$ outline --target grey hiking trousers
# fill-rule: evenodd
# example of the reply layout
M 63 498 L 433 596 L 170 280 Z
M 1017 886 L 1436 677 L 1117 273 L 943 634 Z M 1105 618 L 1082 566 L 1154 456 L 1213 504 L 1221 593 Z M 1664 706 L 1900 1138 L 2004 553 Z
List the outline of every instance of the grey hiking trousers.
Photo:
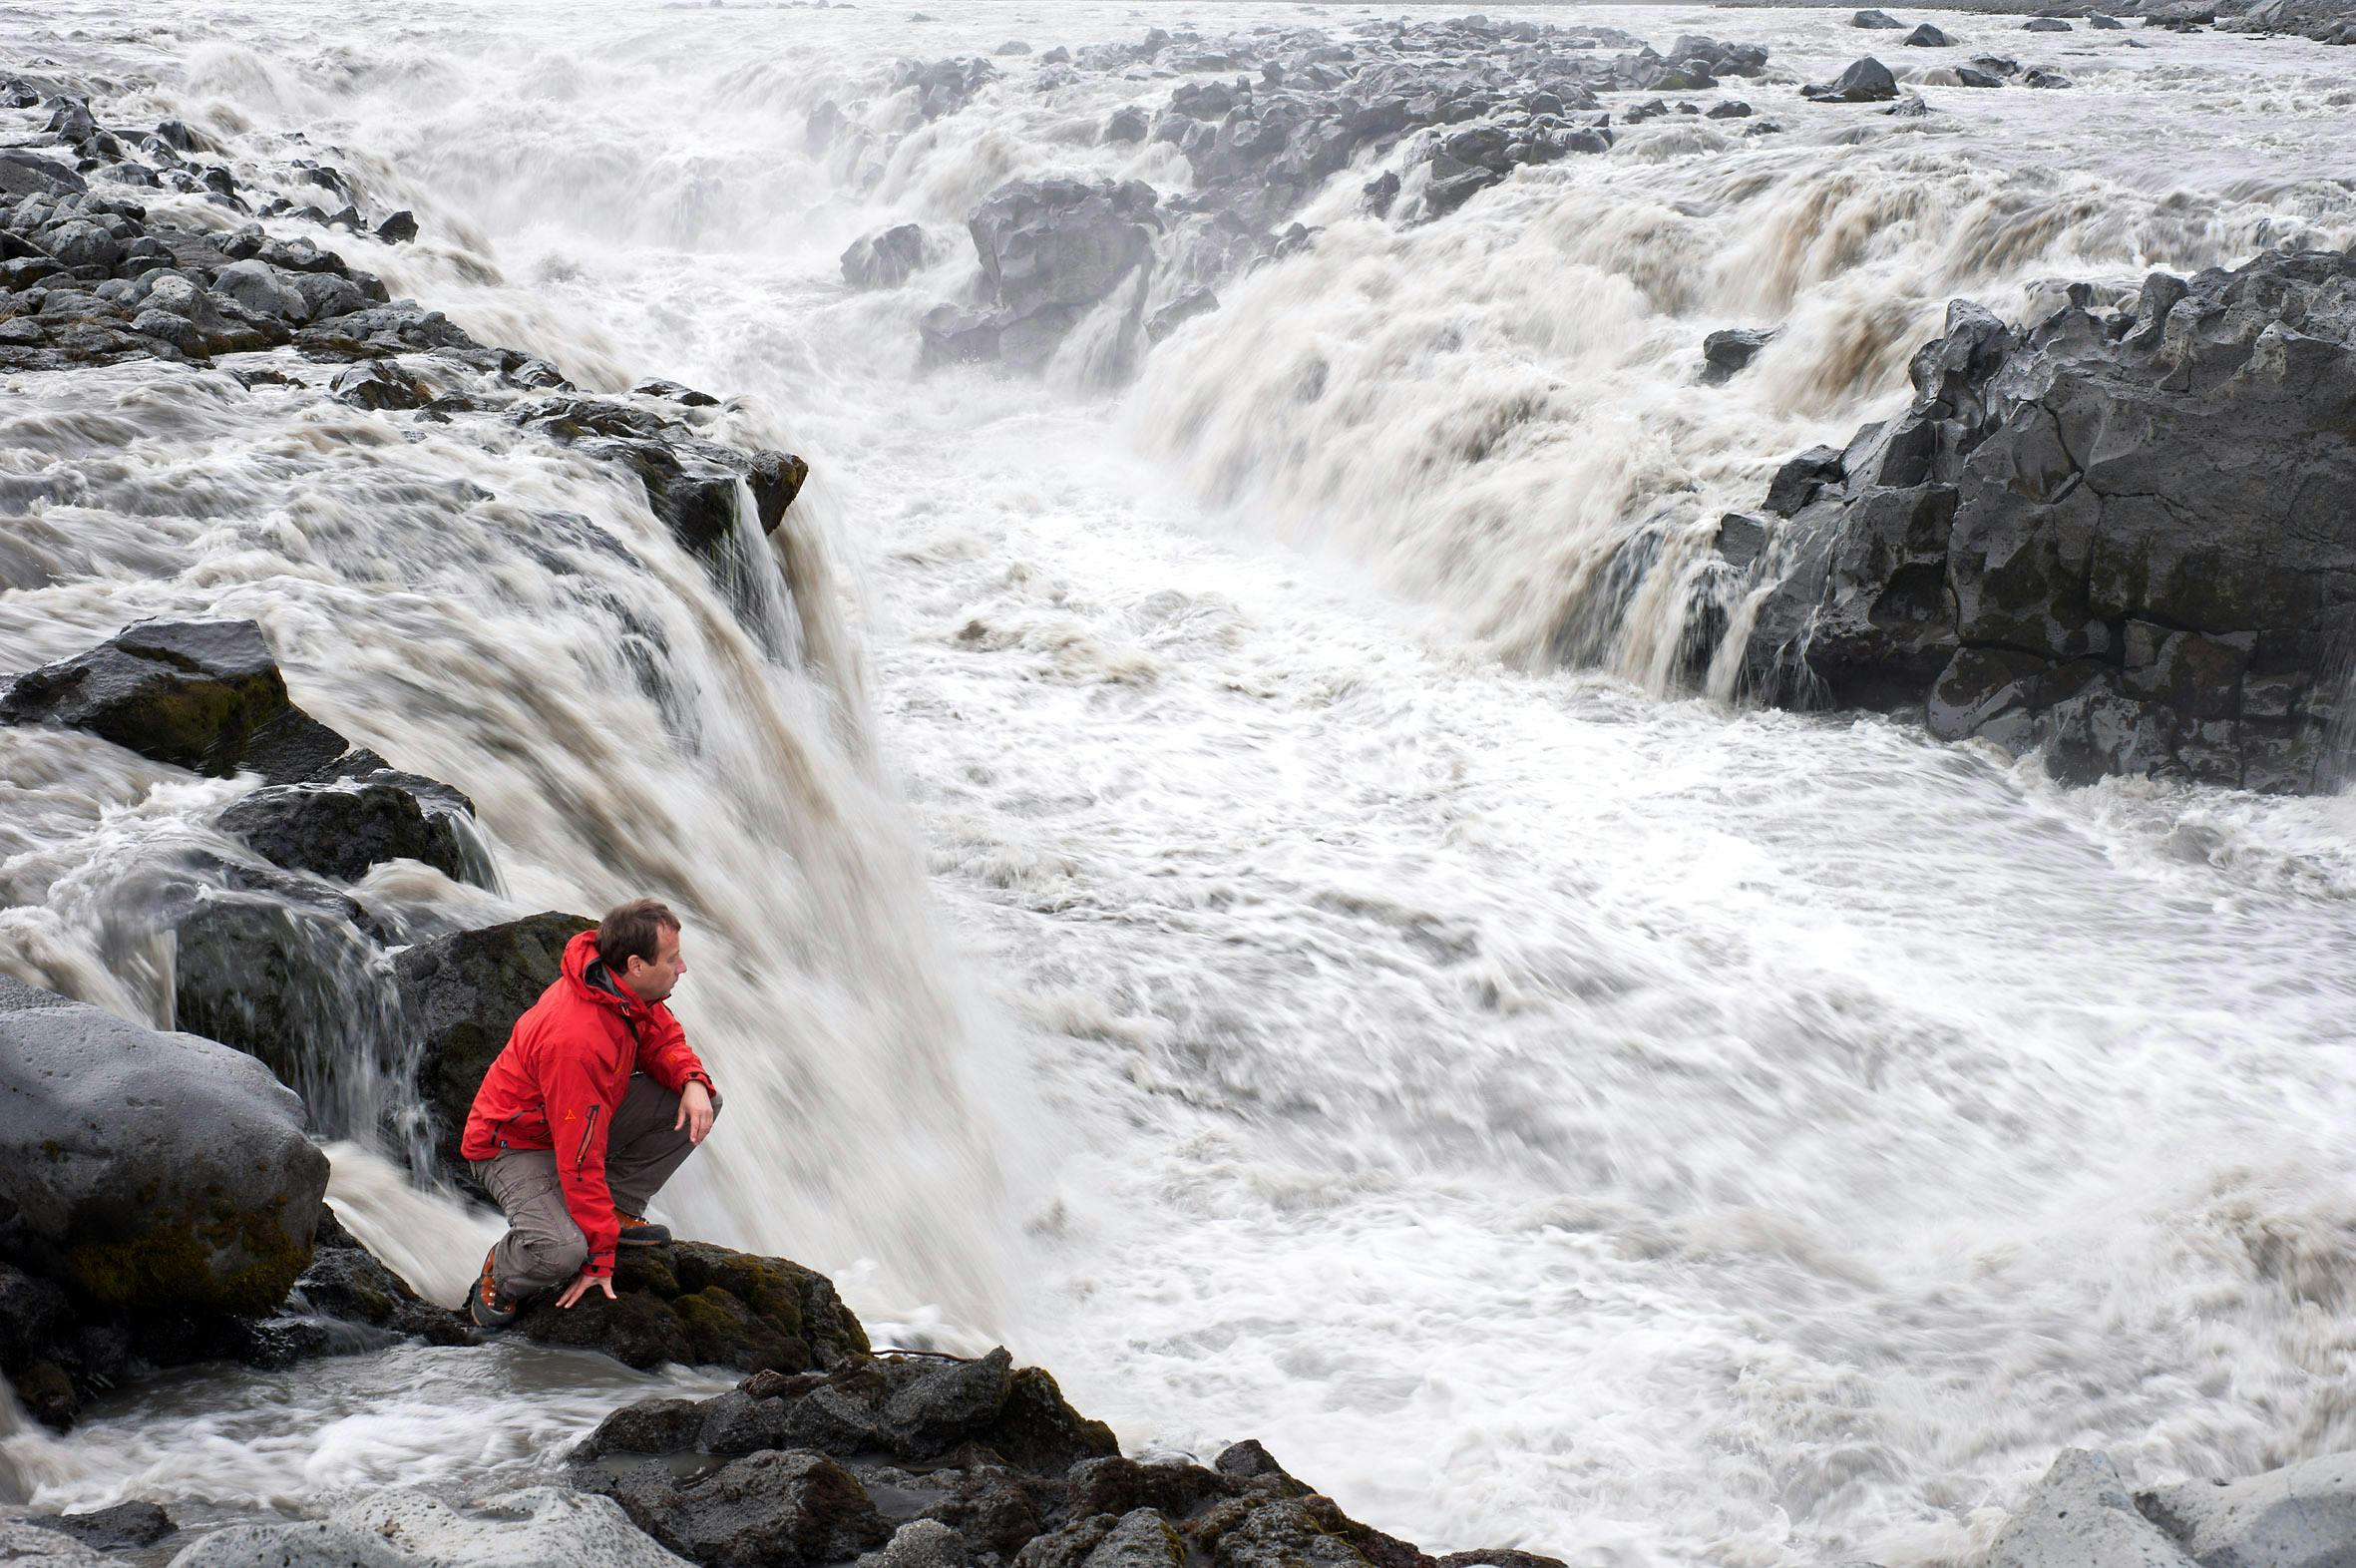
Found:
M 587 1261 L 588 1241 L 566 1205 L 553 1150 L 508 1150 L 469 1167 L 508 1217 L 511 1228 L 494 1250 L 493 1270 L 500 1291 L 515 1301 L 571 1280 Z M 680 1098 L 643 1073 L 634 1075 L 609 1127 L 605 1173 L 615 1209 L 642 1217 L 651 1199 L 694 1149 L 684 1128 L 674 1129 Z

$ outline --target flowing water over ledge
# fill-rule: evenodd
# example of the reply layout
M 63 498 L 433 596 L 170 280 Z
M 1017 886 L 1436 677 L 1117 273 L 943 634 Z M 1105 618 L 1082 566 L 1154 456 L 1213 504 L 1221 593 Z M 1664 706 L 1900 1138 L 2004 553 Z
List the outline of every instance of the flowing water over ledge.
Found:
M 1299 22 L 1331 27 L 1442 9 L 982 4 L 916 24 L 906 11 L 223 7 L 2 11 L 28 53 L 116 80 L 123 119 L 179 116 L 261 158 L 298 130 L 425 223 L 416 246 L 342 248 L 485 338 L 543 351 L 590 386 L 661 374 L 747 398 L 734 428 L 810 456 L 818 476 L 797 506 L 805 666 L 780 665 L 607 475 L 346 410 L 296 410 L 155 366 L 22 378 L 0 422 L 14 584 L 70 580 L 0 597 L 0 665 L 72 652 L 139 614 L 208 610 L 261 619 L 303 704 L 355 738 L 475 794 L 507 884 L 497 896 L 394 870 L 369 889 L 429 928 L 654 889 L 689 911 L 700 959 L 680 1010 L 734 1098 L 721 1137 L 668 1197 L 685 1226 L 831 1269 L 886 1337 L 1007 1342 L 1149 1452 L 1255 1435 L 1365 1518 L 1433 1547 L 1509 1539 L 1584 1561 L 1936 1562 L 1964 1556 L 2062 1442 L 2098 1441 L 2146 1476 L 2233 1471 L 2356 1444 L 2349 1385 L 2354 816 L 2344 799 L 2272 800 L 2128 783 L 2061 792 L 2033 769 L 1887 725 L 1734 711 L 1666 689 L 1677 606 L 1617 601 L 1605 569 L 1635 539 L 1675 560 L 1788 454 L 1897 403 L 1904 359 L 1957 293 L 2023 316 L 2062 283 L 2228 262 L 2283 237 L 2356 238 L 2356 121 L 2341 55 L 2301 43 L 2139 32 L 2025 40 L 2007 18 L 1941 18 L 1962 46 L 2063 63 L 2073 92 L 1923 90 L 1939 113 L 1914 122 L 1797 103 L 1789 83 L 1729 86 L 1790 129 L 1755 143 L 1676 119 L 1631 128 L 1612 155 L 1529 171 L 1421 229 L 1354 215 L 1359 175 L 1310 207 L 1317 245 L 1253 274 L 1111 388 L 1078 356 L 1035 385 L 969 368 L 918 375 L 915 317 L 963 278 L 963 249 L 900 290 L 847 293 L 834 257 L 878 221 L 957 226 L 1003 177 L 1065 170 L 1185 184 L 1169 148 L 1096 146 L 1104 116 L 1169 88 L 1100 74 L 1040 96 L 1019 57 L 962 113 L 928 124 L 885 88 L 892 60 Z M 140 1390 L 72 1439 L 0 1439 L 50 1504 L 142 1495 L 290 1505 L 352 1483 L 512 1484 L 646 1378 L 509 1347 L 474 1362 L 430 1350 Z M 0 965 L 159 1022 L 169 958 L 138 941 L 135 868 L 196 842 L 229 784 L 171 778 L 88 741 L 0 732 L 11 800 Z M 1501 8 L 1499 13 L 1767 44 L 1779 76 L 1818 81 L 1882 39 L 1825 12 Z M 336 1200 L 421 1287 L 461 1281 L 482 1228 L 344 1152 Z M 1784 335 L 1727 387 L 1692 384 L 1707 330 L 1779 323 Z M 807 140 L 808 112 L 831 98 L 880 140 L 865 172 Z M 656 576 L 620 573 L 559 514 L 628 538 Z M 661 661 L 649 691 L 617 649 L 644 625 Z

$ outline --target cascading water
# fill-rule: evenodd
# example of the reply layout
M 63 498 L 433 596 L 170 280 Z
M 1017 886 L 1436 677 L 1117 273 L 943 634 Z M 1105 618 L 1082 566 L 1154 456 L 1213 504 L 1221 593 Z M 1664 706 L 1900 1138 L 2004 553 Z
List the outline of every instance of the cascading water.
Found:
M 665 1200 L 687 1228 L 838 1271 L 856 1307 L 954 1342 L 1002 1337 L 1146 1451 L 1256 1435 L 1360 1514 L 1435 1548 L 1508 1539 L 1590 1561 L 1956 1561 L 2063 1441 L 2098 1439 L 2147 1474 L 2229 1471 L 2356 1442 L 2345 1393 L 2350 850 L 2347 806 L 2116 783 L 2063 793 L 2029 768 L 1883 724 L 1741 712 L 1674 693 L 1686 563 L 1782 457 L 1893 405 L 1906 356 L 1957 293 L 2024 316 L 2059 282 L 2226 262 L 2284 237 L 2356 238 L 2348 90 L 2316 47 L 2153 32 L 2066 44 L 2076 93 L 1943 93 L 1917 122 L 1793 100 L 1857 53 L 1843 13 L 1581 9 L 1580 22 L 1766 43 L 1781 80 L 1750 92 L 1781 138 L 1669 119 L 1629 128 L 1612 154 L 1530 170 L 1422 227 L 1359 214 L 1368 161 L 1303 208 L 1316 242 L 1220 286 L 1221 307 L 1148 348 L 1083 325 L 1039 381 L 960 366 L 917 375 L 917 318 L 971 271 L 965 214 L 1006 177 L 1064 172 L 1187 188 L 1174 148 L 1097 141 L 1112 109 L 1166 102 L 1169 80 L 1096 71 L 1038 90 L 1016 57 L 966 106 L 929 120 L 893 60 L 1131 40 L 1166 8 L 715 10 L 431 11 L 335 18 L 311 6 L 187 7 L 165 28 L 91 0 L 24 27 L 58 61 L 118 81 L 126 117 L 180 116 L 253 160 L 329 144 L 379 203 L 418 209 L 417 245 L 348 247 L 391 284 L 599 388 L 658 374 L 733 393 L 717 436 L 796 448 L 817 471 L 775 543 L 784 595 L 715 582 L 656 525 L 625 475 L 474 425 L 433 428 L 145 365 L 36 378 L 0 414 L 10 524 L 0 665 L 29 668 L 151 614 L 252 615 L 319 718 L 478 802 L 502 891 L 381 867 L 357 892 L 411 936 L 652 891 L 690 922 L 682 1015 L 730 1096 L 719 1135 Z M 280 1376 L 265 1443 L 192 1373 L 63 1439 L 0 1435 L 42 1501 L 304 1499 L 331 1485 L 523 1472 L 643 1379 L 528 1353 L 458 1366 L 407 1350 Z M 0 967 L 158 1023 L 170 1013 L 174 957 L 146 917 L 153 884 L 243 853 L 205 824 L 241 785 L 187 778 L 75 735 L 0 730 L 10 789 Z M 420 1286 L 455 1289 L 488 1227 L 339 1144 L 336 1201 Z M 847 293 L 834 257 L 880 221 L 925 224 L 939 257 L 900 289 Z M 1728 324 L 1781 329 L 1743 378 L 1695 386 L 1701 336 Z M 1207 34 L 1265 25 L 1268 10 L 1205 5 L 1184 18 Z M 2011 21 L 1952 24 L 1965 49 L 2020 48 Z M 1281 13 L 1337 32 L 1381 10 Z

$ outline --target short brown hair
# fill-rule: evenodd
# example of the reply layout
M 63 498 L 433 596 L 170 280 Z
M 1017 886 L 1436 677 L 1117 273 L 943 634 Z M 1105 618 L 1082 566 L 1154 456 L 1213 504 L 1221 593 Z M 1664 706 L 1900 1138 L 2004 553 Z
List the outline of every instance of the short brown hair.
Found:
M 624 969 L 632 956 L 650 964 L 656 959 L 661 931 L 679 931 L 680 921 L 665 905 L 651 898 L 640 898 L 616 906 L 605 915 L 598 929 L 597 948 L 599 958 L 616 971 Z

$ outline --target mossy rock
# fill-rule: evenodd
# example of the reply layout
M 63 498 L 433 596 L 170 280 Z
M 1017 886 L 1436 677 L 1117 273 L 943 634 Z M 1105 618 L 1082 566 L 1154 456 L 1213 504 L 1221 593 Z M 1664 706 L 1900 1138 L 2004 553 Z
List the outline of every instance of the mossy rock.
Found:
M 286 1200 L 276 1199 L 262 1209 L 242 1209 L 215 1183 L 199 1193 L 157 1207 L 149 1224 L 128 1234 L 66 1247 L 59 1279 L 83 1303 L 109 1312 L 142 1313 L 169 1310 L 175 1302 L 201 1302 L 207 1310 L 242 1317 L 260 1317 L 276 1310 L 311 1259 L 309 1226 L 289 1227 L 280 1213 Z
M 343 737 L 296 708 L 256 623 L 250 620 L 152 622 L 136 624 L 99 646 L 20 676 L 0 698 L 0 722 L 53 723 L 83 729 L 153 759 L 221 778 L 250 769 L 277 783 L 322 775 L 350 748 Z
M 616 1265 L 614 1301 L 592 1290 L 570 1309 L 558 1309 L 554 1292 L 538 1297 L 517 1324 L 518 1331 L 536 1343 L 599 1351 L 636 1369 L 648 1370 L 667 1363 L 723 1367 L 749 1372 L 822 1371 L 869 1352 L 867 1335 L 824 1276 L 787 1261 L 744 1254 L 702 1243 L 683 1242 L 656 1249 L 624 1249 Z

